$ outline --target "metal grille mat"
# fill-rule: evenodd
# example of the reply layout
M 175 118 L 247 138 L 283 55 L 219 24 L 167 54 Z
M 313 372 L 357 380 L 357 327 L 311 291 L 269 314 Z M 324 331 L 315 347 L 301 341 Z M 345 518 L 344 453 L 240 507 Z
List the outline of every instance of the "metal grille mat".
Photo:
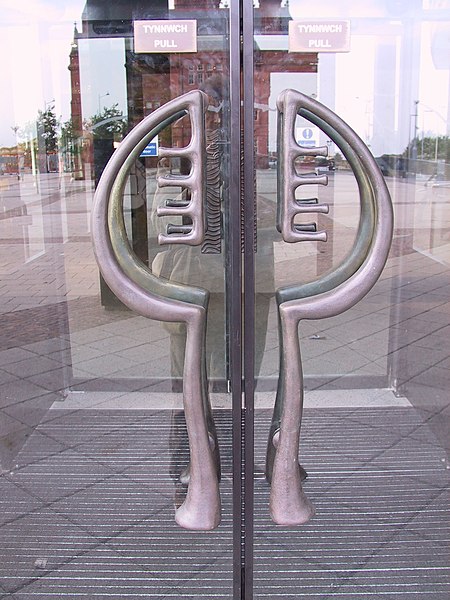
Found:
M 20 453 L 15 470 L 3 476 L 9 492 L 0 498 L 3 517 L 0 529 L 0 599 L 11 593 L 16 600 L 63 598 L 107 599 L 148 598 L 203 598 L 232 599 L 232 543 L 230 413 L 226 410 L 215 411 L 223 464 L 222 484 L 223 522 L 215 532 L 196 533 L 180 530 L 173 522 L 174 504 L 181 501 L 184 491 L 175 480 L 189 458 L 182 411 L 93 410 L 55 411 L 54 418 L 40 425 Z M 351 408 L 311 408 L 306 411 L 302 438 L 301 459 L 310 474 L 304 488 L 316 505 L 317 515 L 311 523 L 297 530 L 272 525 L 268 515 L 268 486 L 260 476 L 270 418 L 270 410 L 256 411 L 255 551 L 255 600 L 285 598 L 395 598 L 448 599 L 450 592 L 449 572 L 448 489 L 450 474 L 443 452 L 420 414 L 412 408 Z

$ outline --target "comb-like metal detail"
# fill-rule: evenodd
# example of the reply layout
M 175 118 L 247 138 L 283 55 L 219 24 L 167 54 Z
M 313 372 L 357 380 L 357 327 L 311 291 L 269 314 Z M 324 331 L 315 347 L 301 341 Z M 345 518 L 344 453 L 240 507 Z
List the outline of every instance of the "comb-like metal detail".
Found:
M 105 281 L 120 300 L 132 310 L 143 316 L 160 321 L 186 323 L 186 343 L 183 376 L 183 397 L 190 452 L 189 484 L 185 500 L 176 511 L 175 518 L 178 524 L 188 529 L 214 529 L 220 521 L 219 473 L 220 469 L 217 439 L 208 394 L 205 350 L 206 320 L 210 292 L 201 288 L 179 284 L 156 277 L 148 267 L 133 253 L 127 237 L 123 214 L 123 196 L 130 168 L 145 146 L 168 125 L 189 113 L 195 115 L 192 136 L 197 150 L 189 150 L 195 173 L 185 179 L 189 188 L 198 194 L 203 187 L 197 173 L 204 173 L 204 164 L 200 165 L 203 156 L 195 141 L 196 136 L 203 138 L 194 128 L 201 125 L 200 115 L 206 104 L 206 96 L 201 91 L 192 91 L 160 107 L 143 120 L 127 135 L 111 158 L 104 170 L 95 194 L 92 215 L 92 237 L 96 259 Z M 192 243 L 193 238 L 200 242 L 202 211 L 196 209 L 197 226 L 187 234 L 172 233 L 167 237 L 180 236 L 184 240 L 193 233 L 188 243 Z M 176 205 L 175 211 L 184 210 Z
M 180 225 L 168 224 L 166 234 L 159 233 L 158 238 L 159 245 L 170 244 L 186 244 L 196 246 L 202 244 L 204 240 L 206 227 L 205 203 L 206 197 L 206 138 L 204 116 L 207 104 L 206 96 L 201 96 L 198 101 L 189 101 L 186 106 L 191 122 L 191 140 L 186 148 L 171 148 L 159 147 L 159 159 L 166 158 L 170 159 L 177 158 L 188 160 L 191 166 L 190 171 L 187 175 L 178 175 L 170 174 L 157 176 L 157 186 L 161 188 L 169 186 L 185 188 L 187 200 L 183 202 L 166 202 L 164 206 L 158 207 L 156 213 L 158 217 L 167 216 L 181 217 L 185 221 L 189 221 L 189 225 L 184 224 Z
M 386 262 L 391 243 L 393 226 L 393 214 L 390 196 L 384 179 L 372 154 L 353 130 L 333 112 L 318 102 L 294 90 L 285 90 L 279 97 L 277 105 L 283 122 L 283 115 L 287 115 L 291 134 L 295 116 L 299 114 L 322 129 L 339 147 L 351 166 L 358 184 L 361 208 L 360 221 L 353 248 L 336 269 L 316 281 L 287 287 L 276 291 L 279 321 L 280 359 L 280 374 L 274 411 L 268 445 L 266 475 L 271 484 L 270 511 L 274 522 L 285 525 L 298 525 L 306 522 L 314 515 L 314 507 L 304 493 L 301 486 L 302 470 L 298 464 L 299 444 L 303 402 L 303 379 L 298 331 L 299 322 L 303 319 L 317 319 L 335 316 L 354 306 L 372 287 L 379 277 Z M 291 139 L 281 150 L 283 162 L 288 155 L 293 162 L 298 155 Z M 288 186 L 282 181 L 281 189 L 290 194 L 289 198 L 292 204 L 292 186 Z M 281 178 L 293 171 L 281 169 Z M 285 213 L 280 210 L 281 224 Z
M 296 198 L 296 190 L 300 187 L 310 185 L 328 185 L 328 177 L 324 175 L 309 174 L 299 175 L 294 162 L 299 158 L 310 156 L 328 156 L 328 150 L 327 146 L 315 147 L 304 147 L 297 143 L 295 136 L 295 125 L 297 114 L 295 105 L 284 102 L 281 95 L 277 102 L 278 112 L 278 144 L 279 158 L 277 168 L 278 172 L 277 189 L 278 194 L 277 215 L 277 229 L 282 235 L 284 241 L 291 243 L 302 241 L 327 241 L 327 235 L 325 231 L 317 231 L 315 224 L 306 225 L 295 223 L 295 217 L 300 214 L 320 213 L 327 214 L 330 207 L 326 204 L 319 204 L 317 198 L 303 199 Z

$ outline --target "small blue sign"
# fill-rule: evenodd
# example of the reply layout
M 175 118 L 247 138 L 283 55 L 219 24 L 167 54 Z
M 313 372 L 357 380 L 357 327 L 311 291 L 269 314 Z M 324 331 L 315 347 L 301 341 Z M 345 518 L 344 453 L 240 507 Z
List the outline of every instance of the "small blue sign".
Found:
M 319 142 L 319 131 L 317 127 L 300 127 L 296 129 L 296 134 L 297 142 L 301 147 L 311 148 L 317 146 Z
M 148 144 L 141 153 L 139 157 L 153 157 L 158 156 L 158 143 L 154 141 Z

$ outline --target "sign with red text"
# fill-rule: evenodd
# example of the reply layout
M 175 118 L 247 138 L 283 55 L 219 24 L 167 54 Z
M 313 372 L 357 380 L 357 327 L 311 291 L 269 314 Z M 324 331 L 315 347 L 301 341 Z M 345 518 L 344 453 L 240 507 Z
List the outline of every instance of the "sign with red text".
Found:
M 145 20 L 145 21 L 134 21 L 134 49 L 136 53 L 188 53 L 197 52 L 197 20 Z
M 350 52 L 350 22 L 345 20 L 321 20 L 317 21 L 305 20 L 294 20 L 289 22 L 289 52 Z

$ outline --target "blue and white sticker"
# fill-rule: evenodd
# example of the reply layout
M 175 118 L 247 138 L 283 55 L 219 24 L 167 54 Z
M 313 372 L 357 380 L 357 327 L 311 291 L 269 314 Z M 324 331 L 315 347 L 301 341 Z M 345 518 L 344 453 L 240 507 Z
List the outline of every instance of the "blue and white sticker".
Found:
M 296 139 L 298 144 L 304 147 L 312 147 L 319 146 L 319 129 L 316 127 L 297 127 L 296 130 Z
M 159 146 L 158 138 L 156 138 L 146 146 L 142 152 L 141 151 L 140 157 L 154 157 L 158 156 L 158 152 Z

